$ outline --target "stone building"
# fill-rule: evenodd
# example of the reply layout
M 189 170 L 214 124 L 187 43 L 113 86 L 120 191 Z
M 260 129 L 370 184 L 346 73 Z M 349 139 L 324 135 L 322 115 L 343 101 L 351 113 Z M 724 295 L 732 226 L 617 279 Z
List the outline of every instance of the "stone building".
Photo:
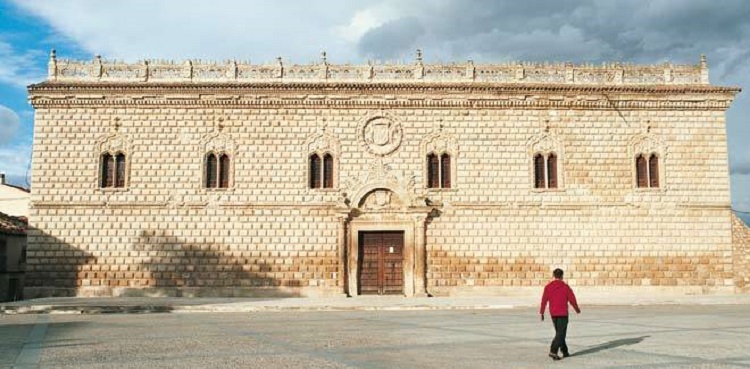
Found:
M 29 210 L 30 192 L 28 189 L 6 183 L 6 177 L 4 173 L 0 173 L 0 212 L 13 216 L 22 217 L 29 217 Z
M 414 64 L 333 65 L 324 58 L 313 65 L 269 64 L 146 61 L 132 64 L 95 59 L 89 62 L 59 60 L 52 52 L 47 81 L 28 87 L 35 115 L 32 201 L 26 295 L 350 295 L 370 294 L 437 295 L 511 294 L 539 290 L 556 266 L 565 269 L 568 281 L 582 291 L 630 291 L 640 293 L 696 293 L 741 291 L 748 258 L 741 227 L 732 222 L 724 113 L 740 89 L 710 85 L 705 57 L 696 65 L 586 65 L 530 63 L 433 65 L 424 63 L 419 53 Z
M 26 230 L 27 222 L 26 218 L 13 216 L 0 212 L 0 302 L 21 300 L 23 298 L 24 270 L 26 259 Z

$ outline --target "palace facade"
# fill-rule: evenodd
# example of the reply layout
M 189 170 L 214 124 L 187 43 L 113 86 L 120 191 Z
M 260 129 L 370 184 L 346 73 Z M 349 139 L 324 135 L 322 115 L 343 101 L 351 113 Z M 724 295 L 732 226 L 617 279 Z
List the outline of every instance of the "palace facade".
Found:
M 296 296 L 390 294 L 411 296 L 521 293 L 545 285 L 555 267 L 564 268 L 568 282 L 584 290 L 695 293 L 742 291 L 748 283 L 750 256 L 744 230 L 731 215 L 725 112 L 739 89 L 709 85 L 707 61 L 702 57 L 698 65 L 585 65 L 532 63 L 431 65 L 423 62 L 420 54 L 413 64 L 333 65 L 325 59 L 311 65 L 269 64 L 146 61 L 132 64 L 95 59 L 90 62 L 59 60 L 52 52 L 47 80 L 29 87 L 30 101 L 35 109 L 32 204 L 29 231 L 25 296 L 84 295 Z

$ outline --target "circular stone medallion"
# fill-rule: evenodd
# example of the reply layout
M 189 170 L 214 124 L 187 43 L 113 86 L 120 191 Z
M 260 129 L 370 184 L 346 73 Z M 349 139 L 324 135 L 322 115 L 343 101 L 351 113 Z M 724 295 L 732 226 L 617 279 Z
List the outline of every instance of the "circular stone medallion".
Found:
M 360 133 L 360 140 L 366 147 L 370 153 L 381 156 L 389 154 L 396 150 L 401 144 L 403 132 L 400 123 L 385 117 L 380 116 L 368 120 L 363 126 Z

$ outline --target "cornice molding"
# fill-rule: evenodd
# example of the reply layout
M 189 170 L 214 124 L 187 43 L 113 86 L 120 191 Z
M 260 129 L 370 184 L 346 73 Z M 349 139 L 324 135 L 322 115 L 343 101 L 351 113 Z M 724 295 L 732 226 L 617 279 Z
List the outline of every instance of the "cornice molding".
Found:
M 370 109 L 407 107 L 422 108 L 493 108 L 497 109 L 520 108 L 531 109 L 540 108 L 611 110 L 657 109 L 704 110 L 726 110 L 740 89 L 735 87 L 658 85 L 648 86 L 527 85 L 511 84 L 453 83 L 301 83 L 203 84 L 183 83 L 161 84 L 115 83 L 72 83 L 46 82 L 29 87 L 29 100 L 34 107 L 81 107 L 136 106 L 257 107 L 288 107 L 359 108 Z
M 178 100 L 166 99 L 106 99 L 96 100 L 69 98 L 63 99 L 38 96 L 30 101 L 35 108 L 72 107 L 110 107 L 114 106 L 135 107 L 230 107 L 263 108 L 279 107 L 290 108 L 337 108 L 360 109 L 401 108 L 440 108 L 473 109 L 541 109 L 606 110 L 706 110 L 725 111 L 731 105 L 732 99 L 721 99 L 697 101 L 687 100 L 683 101 L 645 100 L 613 101 L 607 100 L 586 100 L 582 99 L 567 101 L 544 99 L 522 100 L 473 100 L 469 99 L 448 101 L 428 99 L 378 100 L 367 99 L 337 100 L 279 99 L 238 100 L 216 100 L 200 99 L 192 100 L 182 99 Z
M 401 91 L 428 92 L 445 91 L 505 93 L 530 92 L 537 93 L 554 92 L 633 93 L 736 93 L 740 91 L 739 87 L 704 85 L 592 85 L 503 83 L 467 82 L 384 82 L 232 82 L 228 83 L 214 82 L 181 82 L 163 83 L 83 82 L 73 81 L 69 82 L 47 81 L 28 86 L 30 93 L 49 91 L 84 91 L 92 93 L 121 91 L 128 92 L 170 93 L 187 91 L 202 92 L 209 91 L 227 93 L 246 93 L 256 91 L 277 91 L 314 92 L 331 91 L 340 92 L 357 91 Z

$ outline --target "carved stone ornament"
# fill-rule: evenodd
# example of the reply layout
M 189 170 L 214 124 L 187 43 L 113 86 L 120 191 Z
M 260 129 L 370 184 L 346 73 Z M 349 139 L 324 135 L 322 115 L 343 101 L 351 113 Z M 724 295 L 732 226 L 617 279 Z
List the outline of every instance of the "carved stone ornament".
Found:
M 360 141 L 367 149 L 370 153 L 380 156 L 385 156 L 395 151 L 400 146 L 403 136 L 403 132 L 401 124 L 397 121 L 384 115 L 380 115 L 365 120 L 360 124 L 359 131 L 359 137 Z
M 440 132 L 438 133 L 433 133 L 427 136 L 422 142 L 422 155 L 424 156 L 431 152 L 439 155 L 443 153 L 447 153 L 454 157 L 456 157 L 458 153 L 458 147 L 457 140 L 451 136 Z
M 630 148 L 630 155 L 634 157 L 639 154 L 647 155 L 652 153 L 656 153 L 660 156 L 666 155 L 666 147 L 663 141 L 657 136 L 650 133 L 645 134 L 640 134 L 633 137 L 630 141 L 629 150 Z
M 338 157 L 340 144 L 338 140 L 333 136 L 326 133 L 317 133 L 308 137 L 304 144 L 304 151 L 305 155 L 313 153 L 324 153 L 328 152 Z
M 98 140 L 98 149 L 99 153 L 103 153 L 107 152 L 112 153 L 120 152 L 122 153 L 129 154 L 131 150 L 131 145 L 129 139 L 123 135 L 118 133 L 114 133 L 103 137 Z
M 363 199 L 359 207 L 364 210 L 374 211 L 400 208 L 402 205 L 399 197 L 390 190 L 383 189 L 379 189 L 371 192 Z
M 560 158 L 562 155 L 563 147 L 559 140 L 551 134 L 546 132 L 540 134 L 533 137 L 527 141 L 527 147 L 529 155 L 533 156 L 537 153 L 547 154 L 555 152 Z
M 202 140 L 205 152 L 224 153 L 233 154 L 236 147 L 235 142 L 230 137 L 223 133 L 215 132 L 215 133 L 208 135 Z
M 146 62 L 128 63 L 108 60 L 98 57 L 91 61 L 57 59 L 53 50 L 48 63 L 48 76 L 49 80 L 68 81 L 124 81 L 158 83 L 169 81 L 200 81 L 225 82 L 241 80 L 248 82 L 281 79 L 312 81 L 363 81 L 400 82 L 409 81 L 442 82 L 462 80 L 505 83 L 590 85 L 611 84 L 640 85 L 659 84 L 671 85 L 678 84 L 693 84 L 708 85 L 708 63 L 702 56 L 698 65 L 625 65 L 618 63 L 606 63 L 601 65 L 585 64 L 530 62 L 509 62 L 498 64 L 474 64 L 471 60 L 464 64 L 425 64 L 418 53 L 416 65 L 390 64 L 378 64 L 358 65 L 329 63 L 325 55 L 320 63 L 302 64 L 286 63 L 279 57 L 274 64 L 252 64 L 245 62 L 218 63 L 211 61 L 188 60 L 183 62 L 164 60 L 150 60 Z
M 366 196 L 370 196 L 371 191 L 382 189 L 386 189 L 392 192 L 398 199 L 399 208 L 402 204 L 413 206 L 425 206 L 424 194 L 415 186 L 417 180 L 414 176 L 407 178 L 392 169 L 390 165 L 386 163 L 381 159 L 375 159 L 371 164 L 368 171 L 361 174 L 359 178 L 349 178 L 344 184 L 343 188 L 348 195 L 352 206 L 361 206 Z M 382 194 L 377 196 L 381 196 L 380 200 L 373 199 L 374 202 L 385 206 L 387 201 L 383 200 Z M 394 197 L 390 197 L 390 202 L 393 202 Z

